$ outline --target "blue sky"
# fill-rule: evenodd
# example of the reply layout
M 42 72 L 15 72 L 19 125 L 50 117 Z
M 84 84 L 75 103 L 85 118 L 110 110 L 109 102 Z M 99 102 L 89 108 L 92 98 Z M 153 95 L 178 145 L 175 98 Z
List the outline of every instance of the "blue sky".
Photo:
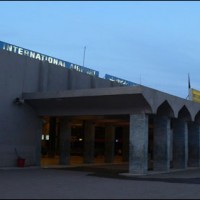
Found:
M 200 90 L 200 13 L 200 1 L 32 1 L 0 1 L 0 41 L 6 42 L 80 65 L 83 65 L 83 60 L 84 46 L 86 46 L 84 66 L 99 71 L 100 77 L 104 77 L 105 73 L 121 78 L 180 97 L 186 98 L 188 94 L 188 72 L 190 76 L 191 87 L 195 89 Z

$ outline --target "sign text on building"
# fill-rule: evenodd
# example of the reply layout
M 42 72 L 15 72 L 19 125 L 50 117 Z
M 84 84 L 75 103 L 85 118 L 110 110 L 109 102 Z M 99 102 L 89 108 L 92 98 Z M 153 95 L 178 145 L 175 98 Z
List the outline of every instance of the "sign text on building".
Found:
M 136 83 L 125 80 L 111 75 L 105 74 L 105 79 L 107 79 L 111 81 L 114 81 L 123 85 L 131 86 L 135 86 L 139 84 L 136 84 Z
M 15 45 L 10 44 L 3 42 L 0 41 L 0 49 L 2 49 L 11 52 L 21 55 L 31 57 L 29 58 L 37 59 L 41 61 L 46 61 L 52 64 L 58 65 L 62 67 L 66 67 L 70 69 L 73 69 L 77 71 L 85 73 L 91 75 L 95 76 L 99 76 L 99 72 L 95 70 L 90 69 L 76 64 L 70 63 L 66 61 L 49 56 L 33 51 L 19 47 Z

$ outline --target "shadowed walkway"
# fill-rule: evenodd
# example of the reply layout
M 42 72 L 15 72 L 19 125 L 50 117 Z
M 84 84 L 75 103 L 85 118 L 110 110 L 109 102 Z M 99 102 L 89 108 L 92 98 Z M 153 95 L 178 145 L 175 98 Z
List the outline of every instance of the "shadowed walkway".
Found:
M 127 165 L 115 164 L 111 165 L 80 166 L 68 167 L 42 168 L 32 167 L 0 169 L 0 199 L 200 199 L 200 169 L 193 169 L 182 171 L 175 171 L 170 173 L 156 174 L 149 174 L 145 176 L 126 176 L 122 174 L 127 173 Z

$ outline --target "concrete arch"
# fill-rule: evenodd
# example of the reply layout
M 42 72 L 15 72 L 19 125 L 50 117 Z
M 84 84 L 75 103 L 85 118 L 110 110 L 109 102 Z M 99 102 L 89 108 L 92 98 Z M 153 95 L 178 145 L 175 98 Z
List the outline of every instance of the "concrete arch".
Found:
M 174 117 L 174 112 L 172 108 L 166 99 L 157 109 L 157 115 L 163 116 Z
M 172 110 L 175 118 L 179 117 L 178 116 L 178 113 L 181 108 L 185 105 L 185 100 L 172 95 L 169 95 L 165 93 L 158 91 L 154 89 L 141 86 L 141 91 L 147 101 L 151 107 L 154 114 L 156 114 L 158 109 L 163 102 L 167 101 L 167 102 Z
M 192 118 L 190 113 L 187 107 L 185 105 L 179 110 L 178 114 L 178 118 L 186 121 L 192 121 Z

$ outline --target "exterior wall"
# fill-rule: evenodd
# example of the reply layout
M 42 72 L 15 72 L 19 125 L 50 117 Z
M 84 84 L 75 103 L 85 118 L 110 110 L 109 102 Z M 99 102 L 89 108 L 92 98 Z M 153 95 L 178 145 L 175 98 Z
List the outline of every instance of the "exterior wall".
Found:
M 20 157 L 25 157 L 27 165 L 38 165 L 39 163 L 40 146 L 39 143 L 41 136 L 41 120 L 29 106 L 25 105 L 16 105 L 13 100 L 17 97 L 19 97 L 24 89 L 23 87 L 24 77 L 23 78 L 25 67 L 29 65 L 26 59 L 19 59 L 15 56 L 11 56 L 7 53 L 1 52 L 0 59 L 0 89 L 1 93 L 0 110 L 0 167 L 11 166 L 16 166 L 17 155 L 14 149 L 16 149 Z M 36 91 L 37 87 L 34 83 L 38 81 L 38 77 L 34 76 L 29 81 L 29 86 L 26 90 Z M 37 66 L 35 69 L 35 73 L 39 72 Z
M 26 165 L 40 165 L 40 157 L 42 124 L 42 120 L 38 117 L 33 109 L 26 104 L 18 105 L 14 103 L 15 98 L 21 97 L 22 92 L 33 92 L 56 91 L 91 88 L 111 87 L 119 84 L 110 81 L 95 77 L 65 68 L 44 62 L 29 58 L 25 56 L 21 56 L 13 53 L 1 50 L 0 53 L 0 89 L 1 93 L 0 110 L 0 167 L 15 166 L 17 165 L 17 156 L 15 150 L 15 148 L 20 156 L 26 158 Z

